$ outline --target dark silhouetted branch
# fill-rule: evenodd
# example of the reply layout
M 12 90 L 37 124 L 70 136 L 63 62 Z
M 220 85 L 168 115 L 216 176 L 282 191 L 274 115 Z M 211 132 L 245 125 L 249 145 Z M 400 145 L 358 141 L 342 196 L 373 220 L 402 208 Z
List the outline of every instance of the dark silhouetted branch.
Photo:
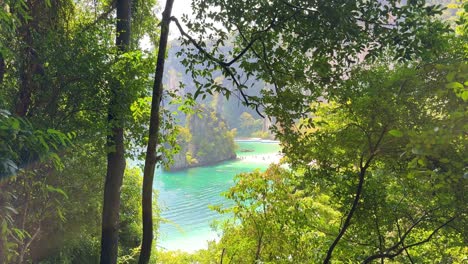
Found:
M 360 158 L 360 165 L 359 182 L 356 191 L 355 197 L 351 208 L 346 218 L 338 235 L 335 239 L 332 244 L 329 248 L 326 256 L 323 263 L 326 264 L 330 263 L 331 258 L 334 250 L 338 243 L 345 233 L 349 226 L 352 218 L 356 210 L 362 193 L 365 176 L 366 172 L 375 156 L 376 156 L 378 147 L 382 141 L 387 130 L 387 127 L 384 127 L 377 140 L 373 146 L 370 142 L 370 150 L 369 157 L 363 165 L 363 154 Z
M 385 253 L 381 253 L 370 256 L 363 261 L 363 264 L 369 263 L 374 260 L 379 259 L 387 258 L 391 259 L 399 255 L 404 251 L 410 248 L 418 246 L 425 243 L 429 242 L 432 237 L 441 229 L 446 226 L 458 217 L 455 216 L 436 228 L 427 238 L 418 242 L 408 245 L 404 246 L 404 241 L 413 228 L 420 222 L 421 222 L 423 218 L 421 218 L 410 227 L 395 245 L 385 251 Z

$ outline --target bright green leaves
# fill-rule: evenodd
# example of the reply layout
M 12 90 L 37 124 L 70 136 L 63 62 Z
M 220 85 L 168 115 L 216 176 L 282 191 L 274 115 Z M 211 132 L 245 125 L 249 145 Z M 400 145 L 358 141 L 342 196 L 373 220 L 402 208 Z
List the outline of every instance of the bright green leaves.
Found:
M 47 191 L 60 194 L 61 195 L 65 198 L 67 199 L 69 198 L 68 196 L 62 189 L 58 188 L 48 185 L 45 186 L 45 187 Z
M 148 120 L 149 119 L 150 111 L 151 97 L 148 96 L 146 97 L 139 98 L 132 103 L 130 107 L 130 111 L 132 112 L 132 117 L 135 121 L 140 122 L 144 120 Z
M 58 170 L 62 167 L 61 159 L 56 153 L 61 149 L 71 145 L 72 133 L 66 135 L 54 129 L 48 129 L 45 131 L 39 130 L 35 130 L 33 126 L 28 120 L 11 116 L 7 111 L 2 110 L 0 117 L 0 178 L 7 176 L 11 176 L 16 174 L 19 168 L 26 166 L 37 161 L 51 161 Z
M 464 88 L 464 87 L 462 83 L 456 82 L 451 82 L 447 84 L 446 83 L 446 88 L 452 89 L 456 92 L 458 92 L 456 91 Z
M 403 133 L 399 130 L 395 129 L 391 129 L 393 130 L 388 131 L 388 134 L 393 135 L 391 136 L 397 137 L 399 138 L 403 136 Z
M 251 263 L 260 261 L 266 263 L 318 263 L 321 259 L 320 251 L 325 247 L 329 235 L 339 224 L 341 214 L 330 204 L 331 198 L 317 189 L 309 188 L 303 189 L 298 187 L 300 183 L 300 176 L 276 165 L 272 165 L 265 172 L 255 171 L 251 173 L 244 173 L 236 176 L 236 183 L 224 196 L 235 203 L 225 209 L 219 206 L 214 209 L 224 214 L 232 214 L 233 218 L 217 226 L 223 231 L 223 237 L 217 246 L 218 251 L 224 248 L 225 258 L 237 263 Z
M 468 64 L 465 62 L 460 62 L 447 67 L 442 67 L 449 71 L 446 77 L 447 83 L 444 87 L 452 91 L 460 98 L 466 103 L 468 100 Z
M 429 65 L 416 69 L 403 65 L 393 65 L 391 70 L 382 63 L 355 70 L 351 78 L 334 89 L 325 102 L 311 104 L 310 116 L 278 131 L 291 167 L 306 172 L 301 187 L 319 186 L 322 192 L 329 194 L 331 202 L 343 215 L 348 212 L 356 191 L 357 178 L 366 167 L 362 197 L 351 225 L 344 237 L 350 240 L 340 242 L 333 256 L 334 261 L 363 261 L 362 256 L 369 255 L 399 243 L 400 237 L 389 234 L 408 231 L 405 243 L 417 243 L 425 238 L 442 223 L 456 217 L 463 206 L 463 183 L 461 177 L 467 160 L 463 156 L 467 145 L 463 135 L 466 121 L 465 104 L 454 89 L 446 87 L 448 73 L 453 71 L 455 63 L 437 67 Z M 461 70 L 454 70 L 458 73 L 448 77 L 453 81 L 464 82 Z M 406 215 L 414 215 L 422 218 L 420 225 Z M 448 248 L 454 249 L 460 240 L 451 240 Z M 457 234 L 447 229 L 443 230 L 452 236 Z M 416 223 L 417 229 L 409 229 Z M 420 249 L 412 249 L 420 254 Z
M 112 121 L 109 127 L 116 126 L 122 126 L 126 128 L 126 136 L 133 140 L 126 140 L 127 148 L 131 154 L 129 156 L 141 158 L 141 150 L 146 146 L 147 140 L 147 129 L 146 122 L 149 118 L 150 112 L 151 98 L 149 93 L 152 82 L 151 74 L 155 66 L 155 57 L 150 53 L 137 50 L 133 50 L 120 54 L 113 54 L 116 60 L 110 66 L 110 71 L 107 76 L 109 81 L 109 85 L 115 88 L 120 100 L 118 104 L 112 104 L 112 112 L 118 115 L 120 119 Z
M 8 0 L 0 2 L 0 31 L 3 36 L 0 36 L 0 41 L 5 37 L 10 36 L 13 34 L 17 27 L 21 25 L 19 17 L 23 17 L 29 19 L 30 17 L 27 11 L 28 8 L 24 0 Z M 7 49 L 10 47 L 4 47 L 3 40 L 0 44 L 0 53 L 3 49 Z
M 465 102 L 468 101 L 468 88 L 466 84 L 465 85 L 461 83 L 457 82 L 451 82 L 445 85 L 446 88 L 451 89 L 455 92 L 458 97 L 462 98 Z

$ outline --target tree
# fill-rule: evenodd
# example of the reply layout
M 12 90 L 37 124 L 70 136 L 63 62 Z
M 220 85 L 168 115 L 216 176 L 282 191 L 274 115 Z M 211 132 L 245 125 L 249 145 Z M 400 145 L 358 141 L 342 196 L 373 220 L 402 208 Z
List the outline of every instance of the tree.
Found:
M 421 48 L 419 55 L 426 60 L 420 65 L 401 65 L 389 58 L 380 65 L 367 65 L 357 70 L 346 70 L 345 78 L 331 79 L 314 79 L 313 71 L 319 71 L 320 67 L 310 65 L 310 72 L 302 80 L 278 78 L 281 86 L 273 82 L 276 91 L 266 92 L 266 97 L 260 100 L 265 105 L 267 114 L 280 118 L 276 131 L 285 146 L 285 152 L 295 171 L 301 175 L 289 194 L 303 190 L 311 197 L 315 187 L 330 198 L 329 206 L 342 214 L 341 224 L 325 234 L 329 247 L 321 247 L 322 254 L 314 261 L 328 263 L 332 258 L 341 261 L 362 261 L 367 263 L 373 260 L 388 258 L 412 262 L 423 262 L 430 248 L 439 248 L 438 243 L 447 245 L 442 249 L 425 260 L 462 261 L 463 234 L 459 231 L 466 221 L 466 212 L 461 207 L 463 203 L 463 170 L 465 141 L 462 128 L 464 112 L 464 75 L 466 64 L 460 61 L 460 52 L 454 56 L 439 48 L 448 46 L 437 34 L 433 41 L 421 43 L 433 43 L 436 56 L 432 57 Z M 233 259 L 238 251 L 248 261 L 258 259 L 265 261 L 282 259 L 280 255 L 297 256 L 291 252 L 272 250 L 261 256 L 262 250 L 275 244 L 275 239 L 262 239 L 297 227 L 290 225 L 280 230 L 274 228 L 281 225 L 285 214 L 262 216 L 272 211 L 264 208 L 282 208 L 288 199 L 266 199 L 276 182 L 272 180 L 263 182 L 259 177 L 272 178 L 258 175 L 250 177 L 243 175 L 235 188 L 227 195 L 236 201 L 236 206 L 229 211 L 242 220 L 225 229 L 221 245 L 230 247 L 218 247 L 212 258 Z M 216 45 L 211 51 L 203 53 L 204 43 L 196 41 L 183 32 L 184 37 L 202 53 L 200 57 L 213 61 L 213 67 L 222 67 L 229 75 L 229 61 L 216 58 Z M 323 86 L 328 102 L 314 103 L 321 88 L 306 85 Z M 424 27 L 417 33 L 424 37 L 437 32 L 437 28 Z M 258 71 L 259 62 L 253 59 L 246 64 Z M 397 51 L 390 49 L 390 56 L 400 58 Z M 451 47 L 461 47 L 459 40 L 454 40 Z M 318 241 L 310 238 L 300 242 L 306 244 Z M 450 62 L 445 65 L 433 58 Z M 227 11 L 243 9 L 220 8 Z M 421 3 L 412 3 L 417 7 L 422 7 Z M 291 51 L 295 46 L 285 45 Z M 275 57 L 264 56 L 265 61 Z M 249 48 L 241 51 L 248 55 Z M 257 25 L 246 20 L 247 25 Z M 266 75 L 274 80 L 274 74 Z M 202 10 L 208 6 L 199 5 Z M 231 76 L 234 83 L 237 76 Z
M 219 243 L 215 246 L 211 245 L 216 252 L 212 258 L 220 258 L 220 263 L 253 263 L 257 262 L 276 263 L 318 263 L 323 255 L 323 249 L 327 239 L 327 235 L 338 225 L 340 213 L 331 206 L 329 194 L 321 193 L 318 189 L 310 188 L 298 188 L 301 181 L 302 175 L 272 164 L 265 172 L 256 171 L 237 175 L 235 179 L 236 184 L 223 195 L 235 204 L 227 208 L 220 206 L 213 207 L 220 213 L 232 215 L 227 221 L 219 223 L 217 226 L 223 235 Z
M 163 89 L 162 82 L 167 44 L 171 13 L 174 0 L 167 0 L 166 3 L 161 24 L 161 32 L 154 80 L 152 101 L 151 102 L 151 113 L 149 126 L 148 141 L 145 162 L 143 184 L 143 196 L 142 200 L 143 214 L 143 237 L 140 254 L 139 263 L 141 264 L 148 263 L 151 255 L 153 236 L 153 221 L 152 204 L 153 200 L 152 196 L 153 192 L 153 180 L 155 171 L 155 167 L 158 160 L 157 154 L 157 147 L 159 142 L 160 132 L 160 104 L 162 99 Z
M 39 192 L 33 199 L 30 194 L 34 185 L 29 183 L 34 179 L 41 166 L 35 166 L 35 170 L 25 174 L 21 168 L 26 160 L 39 160 L 43 162 L 42 167 L 60 170 L 63 165 L 57 153 L 60 148 L 71 144 L 71 137 L 63 134 L 58 131 L 50 129 L 46 131 L 36 130 L 31 123 L 24 119 L 12 116 L 8 111 L 0 110 L 0 136 L 1 140 L 0 147 L 0 187 L 14 175 L 20 174 L 21 181 L 13 182 L 13 188 L 3 188 L 0 197 L 0 232 L 1 236 L 0 243 L 0 262 L 12 262 L 16 260 L 20 263 L 24 262 L 29 254 L 31 246 L 39 239 L 38 235 L 41 231 L 43 218 L 50 217 L 47 211 L 36 217 L 36 226 L 32 229 L 26 230 L 27 219 L 34 215 L 34 209 L 27 210 L 28 206 L 32 206 L 35 200 L 43 196 L 50 197 L 66 197 L 62 190 L 49 185 L 35 185 Z M 26 209 L 22 211 L 16 203 L 22 200 L 22 195 L 29 195 L 25 205 Z M 56 211 L 60 210 L 57 205 Z M 22 213 L 18 217 L 18 212 Z
M 429 64 L 417 67 L 395 64 L 389 69 L 387 60 L 378 65 L 367 65 L 354 70 L 353 76 L 331 94 L 328 102 L 320 102 L 311 106 L 314 115 L 302 120 L 285 134 L 279 134 L 291 171 L 284 170 L 273 166 L 263 173 L 240 174 L 236 180 L 236 185 L 226 193 L 226 197 L 234 201 L 234 206 L 224 209 L 216 207 L 219 212 L 232 214 L 235 218 L 220 226 L 224 236 L 214 248 L 216 253 L 211 257 L 238 263 L 259 261 L 268 262 L 328 263 L 332 261 L 369 263 L 375 260 L 393 259 L 400 262 L 421 263 L 434 261 L 445 262 L 463 261 L 463 227 L 466 223 L 465 199 L 463 193 L 465 187 L 464 171 L 466 140 L 463 136 L 466 100 L 446 83 L 449 70 L 441 65 Z M 463 78 L 461 72 L 454 78 Z
M 36 261 L 58 257 L 54 254 L 64 256 L 58 262 L 76 258 L 80 261 L 96 262 L 99 257 L 99 243 L 96 239 L 100 230 L 99 211 L 102 206 L 102 196 L 103 178 L 97 176 L 106 173 L 101 169 L 107 152 L 105 144 L 108 127 L 106 117 L 110 86 L 125 87 L 118 96 L 124 110 L 117 109 L 126 125 L 132 126 L 132 133 L 127 132 L 128 138 L 136 136 L 143 128 L 142 124 L 136 124 L 130 118 L 129 104 L 138 98 L 147 95 L 146 89 L 152 65 L 150 55 L 134 49 L 124 53 L 116 51 L 112 13 L 115 9 L 114 4 L 107 1 L 73 1 L 65 0 L 43 1 L 6 1 L 0 3 L 1 8 L 0 48 L 3 60 L 0 107 L 24 116 L 11 118 L 31 122 L 32 131 L 61 131 L 66 135 L 72 135 L 74 144 L 63 147 L 61 143 L 50 146 L 50 152 L 56 154 L 64 165 L 56 169 L 50 162 L 25 150 L 16 157 L 4 156 L 9 160 L 15 160 L 18 168 L 13 177 L 7 177 L 1 187 L 2 194 L 13 193 L 17 200 L 5 194 L 3 202 L 11 204 L 16 213 L 11 214 L 13 220 L 7 231 L 13 234 L 23 233 L 24 246 L 11 249 L 13 261 L 17 261 L 20 253 L 25 261 Z M 147 16 L 156 1 L 134 1 L 132 8 L 135 15 L 132 48 L 157 18 Z M 16 239 L 12 236 L 6 236 L 4 240 L 8 244 Z M 122 252 L 127 252 L 128 243 L 123 243 Z M 66 199 L 58 190 L 63 191 L 71 199 Z M 42 135 L 46 143 L 48 138 Z
M 445 127 L 444 123 L 461 102 L 450 93 L 437 93 L 444 81 L 443 73 L 438 74 L 429 67 L 428 72 L 396 67 L 393 77 L 386 78 L 390 69 L 364 71 L 363 75 L 357 74 L 341 93 L 355 96 L 345 96 L 337 107 L 333 106 L 320 115 L 327 118 L 316 120 L 319 124 L 314 136 L 306 136 L 303 142 L 320 138 L 321 142 L 312 144 L 318 147 L 312 159 L 317 163 L 316 167 L 310 169 L 310 177 L 319 178 L 325 176 L 327 181 L 335 178 L 334 197 L 341 197 L 346 216 L 338 234 L 329 248 L 324 263 L 330 260 L 334 251 L 348 230 L 369 241 L 375 241 L 372 250 L 361 247 L 363 251 L 376 258 L 393 258 L 404 253 L 410 260 L 412 248 L 428 242 L 436 232 L 457 232 L 449 227 L 462 223 L 463 216 L 458 209 L 462 200 L 459 187 L 461 183 L 456 171 L 462 170 L 457 164 L 462 156 L 458 149 L 464 144 L 460 137 L 459 130 L 453 127 L 441 135 L 436 132 L 431 139 L 446 146 L 443 151 L 451 161 L 442 166 L 437 160 L 441 158 L 440 154 L 426 153 L 421 157 L 418 149 L 421 143 L 430 144 L 426 133 L 438 127 Z M 439 99 L 447 102 L 447 106 L 441 109 Z M 435 76 L 435 82 L 429 82 L 429 76 Z M 387 235 L 393 232 L 398 234 L 397 238 Z M 440 181 L 454 183 L 441 186 Z M 353 200 L 343 198 L 354 194 Z M 361 260 L 365 262 L 370 261 L 372 256 Z M 340 113 L 347 113 L 341 120 Z M 308 145 L 310 150 L 316 149 L 312 145 Z M 432 161 L 426 164 L 426 158 Z M 368 224 L 365 219 L 372 219 Z M 425 165 L 427 174 L 423 173 Z M 433 115 L 441 115 L 435 119 Z
M 95 213 L 88 224 L 72 229 L 72 217 L 79 216 L 82 223 L 84 213 L 75 207 L 81 202 L 94 209 L 103 205 L 95 199 L 102 182 L 100 178 L 89 176 L 103 173 L 98 164 L 107 154 L 109 178 L 103 215 L 103 261 L 115 262 L 117 250 L 119 187 L 122 183 L 124 163 L 124 148 L 137 142 L 125 138 L 142 139 L 143 125 L 134 123 L 130 116 L 130 105 L 135 117 L 145 104 L 145 100 L 150 56 L 137 51 L 137 42 L 147 32 L 153 43 L 157 42 L 157 31 L 153 29 L 156 19 L 148 16 L 154 1 L 135 0 L 130 7 L 129 1 L 82 1 L 60 0 L 43 1 L 5 0 L 0 2 L 0 107 L 18 115 L 6 118 L 5 135 L 17 135 L 18 122 L 29 122 L 33 125 L 26 132 L 42 131 L 36 142 L 50 147 L 67 169 L 61 170 L 50 165 L 58 158 L 53 155 L 49 163 L 23 149 L 18 153 L 9 150 L 18 138 L 4 140 L 6 158 L 1 157 L 2 166 L 11 169 L 12 161 L 19 170 L 15 177 L 6 179 L 7 184 L 1 186 L 2 195 L 13 191 L 19 199 L 13 203 L 13 225 L 7 226 L 8 236 L 1 241 L 4 246 L 24 233 L 22 246 L 12 250 L 15 260 L 36 262 L 63 246 L 57 242 L 49 249 L 42 251 L 44 242 L 66 233 L 71 236 L 82 233 L 90 235 L 78 239 L 86 240 L 96 232 Z M 423 1 L 411 1 L 411 5 L 401 6 L 395 1 L 380 2 L 366 1 L 260 1 L 254 6 L 247 5 L 242 1 L 195 0 L 194 4 L 199 20 L 191 24 L 189 34 L 183 30 L 178 20 L 169 14 L 173 1 L 168 0 L 162 25 L 160 46 L 153 93 L 150 133 L 144 183 L 144 234 L 141 261 L 147 263 L 153 237 L 151 204 L 152 200 L 152 178 L 162 140 L 160 131 L 161 115 L 159 104 L 163 95 L 161 82 L 168 27 L 172 20 L 183 34 L 184 42 L 194 44 L 199 54 L 188 53 L 187 63 L 195 78 L 215 69 L 220 69 L 235 85 L 237 91 L 225 89 L 220 82 L 212 82 L 195 92 L 195 96 L 215 90 L 228 97 L 234 93 L 259 111 L 276 111 L 273 105 L 284 107 L 282 125 L 295 118 L 307 116 L 304 112 L 323 90 L 331 91 L 330 87 L 347 72 L 346 68 L 358 54 L 367 49 L 371 57 L 393 43 L 396 57 L 408 59 L 414 54 L 421 55 L 426 46 L 438 44 L 430 39 L 442 26 L 429 20 L 438 10 L 431 7 L 423 7 Z M 269 84 L 265 99 L 248 93 L 244 77 L 265 79 Z M 74 136 L 74 147 L 66 148 L 52 140 L 55 145 L 47 145 L 47 134 L 57 132 Z M 229 39 L 234 40 L 235 46 L 226 54 L 219 46 Z M 130 8 L 134 15 L 132 30 L 121 31 L 119 26 L 128 27 Z M 75 198 L 81 186 L 85 195 L 78 195 L 81 200 L 67 201 L 66 196 Z M 82 251 L 96 252 L 92 240 Z M 113 33 L 115 28 L 113 14 L 117 8 L 117 34 Z M 193 67 L 199 61 L 206 61 L 205 68 Z M 8 204 L 15 199 L 5 195 L 3 204 Z M 389 12 L 401 20 L 388 21 Z M 460 86 L 452 83 L 448 85 L 458 92 Z M 236 36 L 226 34 L 235 28 Z M 79 240 L 76 245 L 66 244 L 72 248 L 79 247 Z M 89 169 L 83 169 L 83 164 L 91 165 Z M 224 27 L 211 30 L 219 24 Z M 202 36 L 199 42 L 193 36 Z M 458 74 L 453 81 L 460 82 Z M 68 241 L 64 235 L 59 241 Z M 240 69 L 245 70 L 245 75 L 240 74 Z M 212 7 L 220 12 L 211 12 Z M 414 39 L 411 33 L 418 33 Z
M 119 219 L 120 197 L 120 191 L 122 184 L 123 176 L 126 164 L 125 160 L 124 137 L 124 129 L 123 125 L 124 117 L 124 112 L 127 105 L 126 100 L 121 99 L 125 87 L 117 83 L 111 89 L 111 95 L 108 112 L 108 121 L 110 130 L 106 143 L 108 149 L 107 160 L 107 170 L 105 183 L 102 220 L 101 263 L 116 263 L 118 254 L 118 241 Z M 117 12 L 116 39 L 116 45 L 121 53 L 127 52 L 130 44 L 130 16 L 131 0 L 119 0 L 116 2 Z
M 187 44 L 185 64 L 191 72 L 198 87 L 195 97 L 216 91 L 228 97 L 235 92 L 243 99 L 245 104 L 254 107 L 261 116 L 262 106 L 269 116 L 280 116 L 275 132 L 290 137 L 293 141 L 295 136 L 288 127 L 292 127 L 298 118 L 306 117 L 310 114 L 309 107 L 320 96 L 332 92 L 334 87 L 350 76 L 349 67 L 368 57 L 375 58 L 384 51 L 390 50 L 395 60 L 408 60 L 412 58 L 423 58 L 429 56 L 427 52 L 429 47 L 439 45 L 439 39 L 430 39 L 434 35 L 447 30 L 445 25 L 431 19 L 435 14 L 440 14 L 440 7 L 432 6 L 426 7 L 424 1 L 414 1 L 400 5 L 399 1 L 372 2 L 366 1 L 318 1 L 314 2 L 294 1 L 260 1 L 253 7 L 241 1 L 194 0 L 196 17 L 194 21 L 185 20 L 189 26 L 189 31 L 185 31 L 177 18 L 171 17 L 181 33 L 182 44 Z M 259 78 L 271 84 L 271 88 L 263 91 L 263 98 L 248 95 L 246 83 L 250 78 Z M 232 81 L 237 91 L 229 90 L 214 81 L 211 74 L 215 70 L 221 70 L 228 80 Z M 234 38 L 235 47 L 226 54 L 220 48 L 230 38 Z M 329 256 L 344 233 L 339 232 L 336 243 L 330 248 Z M 207 84 L 196 81 L 200 76 L 210 79 Z M 367 163 L 362 163 L 361 180 L 367 169 Z M 235 65 L 244 70 L 243 74 L 235 69 Z M 357 193 L 355 201 L 359 201 L 361 193 Z M 352 214 L 344 225 L 349 225 Z M 202 63 L 203 68 L 196 67 L 197 63 Z M 198 35 L 197 39 L 190 35 Z M 212 12 L 213 8 L 220 11 Z M 327 256 L 325 263 L 331 257 Z M 389 17 L 389 13 L 396 17 Z
M 194 97 L 215 90 L 228 96 L 238 94 L 246 104 L 256 108 L 260 114 L 262 108 L 272 104 L 282 104 L 287 108 L 303 108 L 323 94 L 326 89 L 345 76 L 349 66 L 366 57 L 374 57 L 387 48 L 394 50 L 396 59 L 409 59 L 416 55 L 423 55 L 427 48 L 438 43 L 430 37 L 446 28 L 443 24 L 431 19 L 433 15 L 440 13 L 440 8 L 432 6 L 426 8 L 423 1 L 412 1 L 406 5 L 400 5 L 398 1 L 260 1 L 254 7 L 240 1 L 196 0 L 193 5 L 196 18 L 192 21 L 184 21 L 190 26 L 189 31 L 185 32 L 176 17 L 171 19 L 177 24 L 182 36 L 182 43 L 187 46 L 185 64 L 195 77 L 200 76 L 210 79 L 208 85 L 195 81 L 199 88 Z M 245 84 L 252 79 L 261 79 L 271 86 L 263 92 L 263 99 L 248 94 L 248 88 Z M 210 72 L 217 69 L 221 70 L 228 80 L 232 82 L 236 90 L 229 90 L 219 85 L 214 81 Z M 234 47 L 225 54 L 221 46 L 234 38 Z M 300 116 L 301 109 L 297 109 L 295 116 Z M 396 19 L 389 19 L 388 14 L 392 14 Z M 212 7 L 220 11 L 211 13 Z M 197 64 L 203 64 L 203 68 L 196 67 Z M 190 35 L 201 36 L 196 39 Z M 411 35 L 417 38 L 407 38 Z

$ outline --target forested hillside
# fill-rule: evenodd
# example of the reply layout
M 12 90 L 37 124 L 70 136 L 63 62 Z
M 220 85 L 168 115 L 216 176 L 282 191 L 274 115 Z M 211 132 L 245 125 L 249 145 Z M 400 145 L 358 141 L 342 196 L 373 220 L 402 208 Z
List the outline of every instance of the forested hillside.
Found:
M 253 1 L 229 0 L 0 0 L 0 263 L 241 263 L 465 263 L 468 255 L 467 178 L 468 24 L 468 1 L 268 0 Z M 282 163 L 270 166 L 266 171 L 254 170 L 226 180 L 231 188 L 217 190 L 226 199 L 217 199 L 211 207 L 220 217 L 213 225 L 219 238 L 197 252 L 171 251 L 157 246 L 159 222 L 171 222 L 161 218 L 154 177 L 160 177 L 163 166 L 178 168 L 209 164 L 235 157 L 233 141 L 235 136 L 279 139 L 282 150 Z M 189 6 L 191 15 L 182 17 L 171 16 L 172 10 Z M 179 32 L 178 40 L 169 41 L 169 29 Z M 149 41 L 155 50 L 148 50 L 141 44 Z
M 236 159 L 234 138 L 235 134 L 235 130 L 229 130 L 224 120 L 215 109 L 200 106 L 195 108 L 193 114 L 188 115 L 185 126 L 180 128 L 177 142 L 180 148 L 179 153 L 174 155 L 174 162 L 169 166 L 169 170 L 178 170 L 193 167 L 214 164 L 225 160 Z

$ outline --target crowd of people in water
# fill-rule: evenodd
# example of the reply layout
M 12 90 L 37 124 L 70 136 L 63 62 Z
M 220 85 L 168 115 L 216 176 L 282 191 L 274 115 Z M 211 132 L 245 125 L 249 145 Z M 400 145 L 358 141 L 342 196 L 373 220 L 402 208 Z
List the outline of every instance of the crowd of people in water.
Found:
M 254 155 L 238 156 L 237 159 L 239 160 L 255 162 L 256 161 L 262 161 L 276 163 L 282 158 L 281 154 L 277 153 L 278 154 L 259 155 Z
M 260 157 L 257 158 L 257 156 L 241 156 L 239 157 L 238 158 L 238 159 L 242 160 L 253 159 L 251 158 L 255 159 L 259 159 Z M 260 158 L 263 160 L 266 160 L 266 157 L 264 156 Z

